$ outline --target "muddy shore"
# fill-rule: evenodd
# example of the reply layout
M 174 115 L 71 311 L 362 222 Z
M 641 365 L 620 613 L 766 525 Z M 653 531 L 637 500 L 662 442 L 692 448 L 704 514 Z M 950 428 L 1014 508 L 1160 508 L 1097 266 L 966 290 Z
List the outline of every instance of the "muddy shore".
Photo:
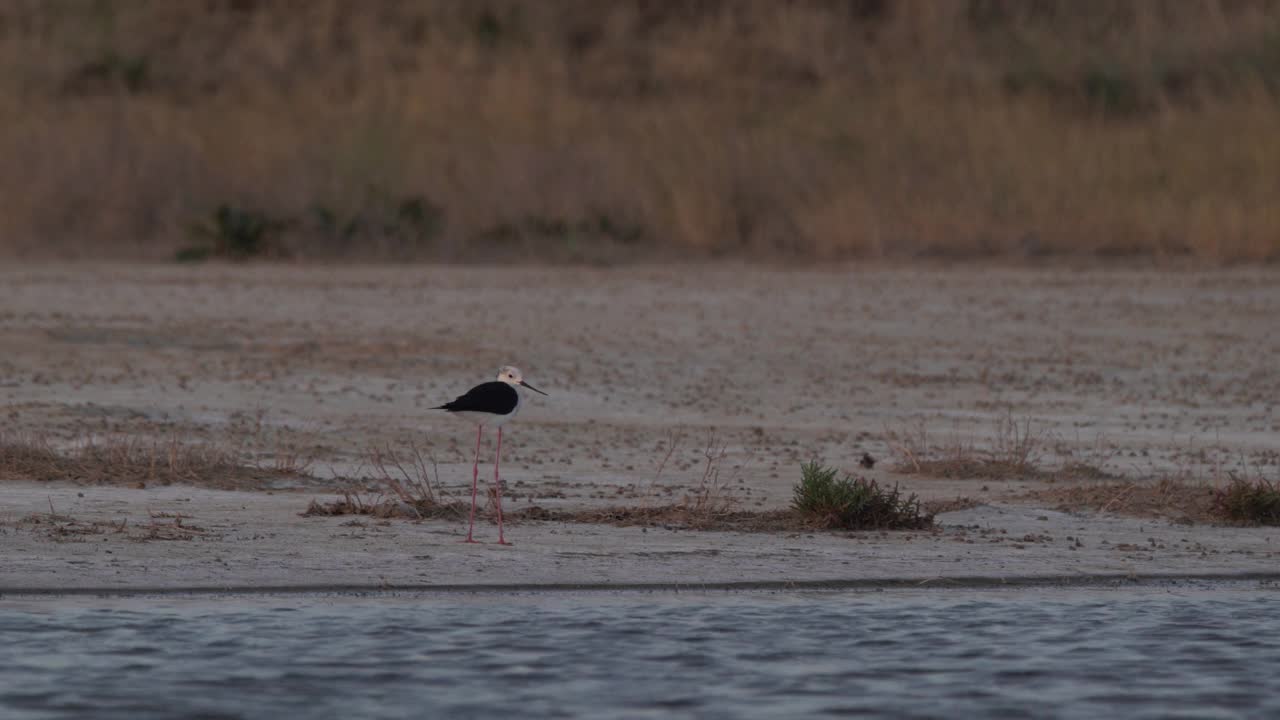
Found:
M 1036 434 L 1035 463 L 1048 469 L 1075 461 L 1136 483 L 1175 475 L 1211 485 L 1233 472 L 1275 477 L 1280 470 L 1280 373 L 1273 359 L 1280 355 L 1280 273 L 1264 270 L 1189 272 L 972 268 L 941 270 L 848 267 L 819 271 L 727 267 L 600 269 L 561 268 L 22 265 L 0 268 L 0 432 L 68 447 L 101 438 L 175 438 L 224 447 L 267 469 L 286 455 L 307 472 L 293 478 L 274 473 L 200 486 L 81 484 L 62 477 L 0 479 L 0 590 L 63 588 L 714 583 L 1059 576 L 1138 576 L 1267 573 L 1280 566 L 1280 529 L 1189 524 L 1174 513 L 1139 516 L 1036 502 L 1035 493 L 1065 482 L 1049 474 L 1021 477 L 936 477 L 902 472 L 889 437 L 912 435 L 922 443 L 983 449 L 998 443 L 1001 418 L 1028 421 Z M 469 482 L 473 429 L 427 409 L 486 379 L 508 362 L 551 396 L 531 399 L 504 436 L 503 473 L 512 506 L 579 507 L 678 501 L 698 487 L 709 443 L 723 448 L 723 491 L 743 510 L 785 508 L 801 462 L 815 458 L 937 501 L 967 497 L 975 506 L 941 514 L 934 532 L 738 533 L 528 521 L 510 528 L 514 547 L 460 545 L 460 522 L 299 516 L 312 499 L 328 499 L 367 469 L 370 447 L 419 448 L 430 456 L 440 489 L 458 497 Z M 481 480 L 491 472 L 492 438 L 485 439 Z M 866 451 L 880 460 L 872 470 L 857 466 Z

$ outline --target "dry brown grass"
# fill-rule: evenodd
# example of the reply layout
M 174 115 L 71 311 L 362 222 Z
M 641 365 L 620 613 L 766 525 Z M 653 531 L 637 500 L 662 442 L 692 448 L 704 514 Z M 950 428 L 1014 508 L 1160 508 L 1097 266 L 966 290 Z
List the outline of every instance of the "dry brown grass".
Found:
M 0 252 L 165 258 L 190 241 L 189 229 L 223 203 L 292 223 L 277 241 L 302 257 L 495 257 L 614 261 L 636 256 L 899 257 L 1192 257 L 1203 260 L 1274 260 L 1280 256 L 1280 132 L 1280 4 L 1264 0 L 1173 2 L 1041 0 L 744 0 L 700 2 L 453 0 L 228 0 L 224 2 L 13 0 L 0 10 Z M 444 217 L 405 229 L 404 202 L 423 198 Z
M 972 498 L 964 496 L 958 496 L 949 500 L 937 500 L 925 501 L 921 503 L 924 514 L 931 516 L 936 516 L 940 514 L 959 511 L 974 508 L 982 504 L 981 502 Z
M 377 482 L 399 501 L 403 506 L 422 518 L 451 514 L 458 503 L 448 503 L 437 490 L 438 482 L 438 465 L 432 452 L 423 453 L 415 444 L 411 443 L 403 453 L 406 459 L 402 460 L 389 446 L 371 448 L 368 454 L 368 464 L 373 469 Z
M 1098 438 L 1093 445 L 1082 450 L 1074 445 L 1057 440 L 1045 427 L 1029 417 L 1016 417 L 1009 411 L 994 421 L 992 431 L 983 442 L 961 439 L 956 434 L 938 441 L 923 419 L 885 427 L 884 437 L 894 461 L 891 469 L 899 473 L 958 479 L 976 479 L 1000 481 L 1017 480 L 1042 480 L 1048 482 L 1063 480 L 1114 480 L 1118 477 L 1102 467 L 1113 461 L 1117 451 Z
M 952 478 L 1002 480 L 1047 478 L 1052 474 L 1041 465 L 1049 438 L 1043 428 L 1037 428 L 1031 418 L 1017 419 L 1007 413 L 995 422 L 994 433 L 987 447 L 953 437 L 943 442 L 935 442 L 924 421 L 920 420 L 884 430 L 886 441 L 895 460 L 892 470 L 900 473 Z
M 1223 518 L 1214 510 L 1215 491 L 1212 485 L 1167 477 L 1152 481 L 1107 481 L 1058 486 L 1034 492 L 1026 497 L 1037 501 L 1050 503 L 1057 509 L 1076 512 L 1083 511 L 1164 518 L 1179 522 L 1193 523 L 1220 522 Z
M 16 529 L 37 533 L 55 542 L 84 542 L 88 537 L 108 534 L 121 535 L 130 540 L 141 542 L 156 540 L 190 540 L 205 536 L 208 530 L 183 520 L 191 520 L 190 516 L 179 513 L 151 513 L 149 523 L 142 525 L 130 524 L 126 518 L 116 521 L 105 521 L 99 520 L 83 521 L 75 517 L 58 513 L 49 499 L 49 513 L 30 513 L 15 524 Z
M 312 500 L 302 516 L 365 515 L 380 518 L 401 518 L 420 519 L 465 517 L 470 507 L 463 502 L 447 500 L 438 488 L 438 467 L 434 456 L 430 451 L 424 452 L 413 442 L 408 447 L 397 452 L 388 445 L 372 447 L 365 455 L 365 466 L 369 469 L 368 476 L 357 482 L 375 489 L 362 492 L 356 489 L 344 490 L 342 498 L 326 502 Z
M 352 490 L 343 492 L 342 498 L 323 502 L 313 499 L 300 515 L 304 517 L 323 516 L 360 515 L 384 519 L 395 518 L 415 519 L 466 518 L 470 506 L 460 502 L 442 503 L 438 502 L 428 503 L 419 499 L 408 501 L 377 492 L 367 493 Z
M 28 435 L 2 435 L 0 439 L 0 480 L 11 479 L 46 481 L 65 481 L 89 484 L 115 484 L 136 486 L 182 484 L 222 488 L 259 487 L 262 480 L 293 476 L 301 466 L 293 455 L 269 464 L 245 464 L 233 453 L 217 446 L 183 441 L 175 437 L 165 439 L 134 437 L 85 438 L 64 448 L 55 448 L 47 438 Z
M 1085 511 L 1165 518 L 1178 522 L 1193 523 L 1222 523 L 1236 525 L 1280 525 L 1280 484 L 1259 476 L 1242 477 L 1229 472 L 1226 477 L 1210 481 L 1198 480 L 1184 474 L 1162 477 L 1155 480 L 1136 480 L 1093 482 L 1059 486 L 1030 493 L 1026 498 L 1039 502 L 1047 501 L 1066 511 Z
M 39 534 L 55 542 L 84 542 L 87 536 L 99 535 L 109 532 L 124 532 L 126 525 L 122 524 L 114 526 L 99 522 L 84 522 L 70 516 L 51 513 L 31 513 L 17 522 L 16 528 Z

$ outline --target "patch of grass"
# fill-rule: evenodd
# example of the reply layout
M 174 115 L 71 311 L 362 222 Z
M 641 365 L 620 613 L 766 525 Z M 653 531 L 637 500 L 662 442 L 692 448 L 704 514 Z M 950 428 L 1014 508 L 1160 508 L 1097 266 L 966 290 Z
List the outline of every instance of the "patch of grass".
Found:
M 182 522 L 191 518 L 181 513 L 152 513 L 150 522 L 137 528 L 140 532 L 130 534 L 130 539 L 137 541 L 166 540 L 191 540 L 202 536 L 207 532 L 205 528 L 188 523 Z
M 398 500 L 402 507 L 421 519 L 433 517 L 460 515 L 464 509 L 461 502 L 447 502 L 438 490 L 438 466 L 433 454 L 428 451 L 425 455 L 416 445 L 411 443 L 403 460 L 387 445 L 381 448 L 375 447 L 368 452 L 368 462 L 375 474 L 376 479 Z
M 271 454 L 269 462 L 255 464 L 259 469 L 266 470 L 273 476 L 286 477 L 310 477 L 314 463 L 314 456 L 308 452 L 300 450 L 294 447 L 281 447 Z
M 420 245 L 416 232 L 365 235 L 341 246 L 363 258 L 491 259 L 493 249 L 472 241 L 501 226 L 564 252 L 526 253 L 514 259 L 587 261 L 720 256 L 824 262 L 834 258 L 1091 258 L 1128 263 L 1188 255 L 1198 260 L 1263 262 L 1280 257 L 1274 164 L 1280 89 L 1280 4 L 1234 0 L 1173 3 L 862 0 L 855 2 L 632 2 L 518 3 L 496 0 L 351 3 L 347 0 L 310 0 L 307 14 L 280 2 L 0 2 L 0 180 L 0 252 L 124 258 L 171 257 L 192 209 L 246 197 L 270 217 L 295 216 L 308 200 L 356 197 L 373 182 L 423 191 L 450 214 L 448 241 Z M 319 252 L 350 233 L 350 219 L 372 220 L 369 207 L 334 207 L 333 239 L 298 246 Z M 644 244 L 590 219 L 602 207 L 645 228 Z M 538 237 L 520 218 L 565 218 L 572 233 Z
M 151 66 L 149 58 L 145 55 L 126 56 L 110 51 L 98 59 L 85 63 L 75 70 L 64 82 L 64 90 L 71 95 L 86 95 L 96 93 L 107 93 L 122 90 L 131 94 L 141 93 L 149 89 L 151 84 Z
M 1052 474 L 1041 466 L 1047 435 L 1045 431 L 1036 428 L 1029 417 L 1020 421 L 1009 414 L 996 420 L 994 434 L 988 448 L 954 439 L 943 445 L 933 444 L 923 421 L 900 429 L 886 429 L 886 437 L 891 453 L 897 458 L 892 470 L 902 473 L 951 478 L 999 480 L 1041 478 L 1048 477 Z
M 364 229 L 365 220 L 360 214 L 344 215 L 328 206 L 317 204 L 310 209 L 307 218 L 307 231 L 314 234 L 328 243 L 343 246 L 353 242 Z
M 1056 105 L 1075 109 L 1094 116 L 1112 120 L 1132 119 L 1155 111 L 1158 107 L 1131 70 L 1111 63 L 1096 62 L 1082 69 L 1055 73 L 1040 65 L 1018 66 L 1006 71 L 1002 79 L 1003 88 L 1013 96 L 1034 93 L 1046 98 Z
M 28 529 L 56 542 L 84 542 L 86 536 L 108 534 L 122 535 L 126 539 L 139 542 L 158 540 L 190 540 L 205 534 L 205 528 L 182 522 L 191 518 L 181 513 L 150 513 L 150 521 L 144 525 L 129 525 L 127 518 L 116 521 L 82 521 L 74 517 L 56 513 L 51 498 L 49 502 L 50 513 L 31 513 L 17 522 L 17 527 Z
M 512 6 L 504 7 L 501 11 L 490 8 L 482 9 L 474 18 L 472 24 L 473 35 L 478 45 L 489 50 L 495 50 L 506 44 L 522 42 L 523 36 L 523 16 L 519 4 Z
M 214 253 L 212 248 L 207 246 L 191 246 L 178 249 L 174 255 L 174 261 L 181 263 L 195 263 L 207 261 L 213 257 Z
M 303 469 L 302 460 L 292 456 L 278 459 L 269 466 L 243 464 L 234 453 L 216 446 L 185 442 L 175 437 L 166 439 L 131 437 L 86 438 L 66 448 L 55 448 L 47 439 L 35 436 L 8 435 L 0 437 L 0 479 L 17 479 L 43 481 L 65 481 L 89 484 L 115 484 L 136 486 L 182 484 L 228 488 L 267 478 L 293 476 Z
M 368 493 L 362 494 L 357 490 L 344 491 L 341 498 L 323 502 L 314 498 L 300 515 L 304 517 L 356 515 L 387 519 L 392 518 L 419 519 L 450 517 L 465 517 L 469 507 L 461 503 L 431 505 L 425 508 L 411 502 L 402 501 L 396 497 L 380 493 Z
M 86 536 L 104 534 L 107 530 L 106 524 L 98 522 L 83 522 L 74 517 L 58 514 L 52 511 L 48 513 L 32 513 L 19 520 L 16 526 L 40 534 L 55 542 L 84 542 Z M 123 531 L 123 521 L 116 531 Z
M 68 459 L 53 449 L 46 439 L 40 437 L 20 435 L 0 435 L 0 477 L 42 480 L 52 480 L 63 479 L 67 469 Z
M 1272 482 L 1262 478 L 1245 479 L 1232 474 L 1226 486 L 1215 491 L 1213 498 L 1213 509 L 1216 514 L 1227 522 L 1242 525 L 1280 525 L 1280 483 Z
M 370 188 L 359 209 L 348 212 L 320 203 L 314 204 L 307 213 L 288 224 L 292 230 L 285 244 L 294 254 L 307 257 L 348 256 L 368 253 L 372 246 L 384 248 L 378 254 L 389 257 L 397 254 L 411 257 L 428 249 L 439 239 L 445 228 L 446 214 L 442 207 L 425 196 L 418 194 L 396 197 L 376 188 Z
M 1048 502 L 1056 509 L 1067 512 L 1082 512 L 1111 513 L 1144 517 L 1159 517 L 1186 524 L 1220 522 L 1227 519 L 1217 506 L 1218 492 L 1212 485 L 1179 477 L 1163 477 L 1156 480 L 1111 480 L 1058 486 L 1029 493 L 1025 498 L 1038 502 Z
M 923 513 L 918 498 L 913 494 L 903 499 L 896 485 L 891 489 L 882 488 L 875 481 L 846 474 L 840 478 L 838 469 L 825 467 L 816 461 L 812 461 L 801 466 L 801 479 L 795 487 L 792 508 L 814 526 L 827 529 L 921 529 L 932 525 L 932 516 Z
M 1087 69 L 1082 73 L 1080 85 L 1091 111 L 1100 113 L 1105 117 L 1125 118 L 1135 116 L 1152 108 L 1155 104 L 1144 100 L 1137 84 L 1132 77 L 1122 70 L 1111 66 L 1100 65 Z
M 410 241 L 420 243 L 432 240 L 441 232 L 445 218 L 444 209 L 422 195 L 404 197 L 396 205 L 396 224 L 393 229 L 395 233 Z
M 539 257 L 547 257 L 547 252 L 560 259 L 577 261 L 595 259 L 614 255 L 621 249 L 636 249 L 645 243 L 647 236 L 644 225 L 617 220 L 606 213 L 595 213 L 575 220 L 563 217 L 531 214 L 518 221 L 504 221 L 482 231 L 474 237 L 478 243 L 503 249 L 522 251 L 527 254 L 537 253 Z
M 215 209 L 210 217 L 192 226 L 191 234 L 206 244 L 181 249 L 176 255 L 178 261 L 190 261 L 209 258 L 216 258 L 242 261 L 252 258 L 272 255 L 279 256 L 285 252 L 276 240 L 280 233 L 290 225 L 289 221 L 273 218 L 261 211 L 222 203 Z
M 312 499 L 304 511 L 298 514 L 303 517 L 356 515 L 387 519 L 396 518 L 416 520 L 431 519 L 465 519 L 469 511 L 469 505 L 460 501 L 427 503 L 419 499 L 403 499 L 397 496 L 378 492 L 361 492 L 357 490 L 343 491 L 341 498 L 327 501 Z M 503 518 L 509 519 L 509 512 Z
M 425 453 L 412 443 L 399 454 L 388 446 L 373 447 L 366 453 L 365 462 L 372 475 L 363 480 L 370 483 L 377 489 L 371 491 L 345 490 L 341 498 L 325 502 L 312 500 L 301 516 L 363 515 L 381 518 L 393 518 L 424 519 L 465 517 L 469 510 L 469 503 L 446 500 L 438 488 L 438 471 L 436 459 L 429 451 Z
M 977 500 L 967 497 L 958 496 L 950 500 L 936 500 L 923 503 L 925 513 L 931 516 L 974 508 L 982 504 Z

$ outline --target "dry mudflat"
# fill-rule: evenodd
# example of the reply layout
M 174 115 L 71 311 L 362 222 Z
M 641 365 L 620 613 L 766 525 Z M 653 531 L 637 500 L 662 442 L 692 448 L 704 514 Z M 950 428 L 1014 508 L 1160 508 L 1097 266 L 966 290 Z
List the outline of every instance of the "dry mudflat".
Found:
M 845 266 L 806 271 L 720 265 L 624 268 L 7 265 L 0 269 L 0 435 L 71 450 L 88 442 L 180 443 L 221 448 L 260 471 L 199 478 L 194 484 L 19 475 L 0 476 L 0 590 L 646 584 L 989 579 L 1264 574 L 1280 570 L 1280 528 L 1236 528 L 1184 517 L 1176 506 L 1152 508 L 1122 502 L 1123 487 L 1173 477 L 1209 491 L 1232 474 L 1280 478 L 1280 271 L 1265 269 L 1190 271 Z M 300 516 L 310 503 L 353 488 L 373 500 L 379 488 L 370 450 L 423 453 L 439 491 L 456 500 L 468 492 L 475 429 L 430 408 L 491 377 L 508 362 L 550 396 L 533 396 L 503 437 L 507 509 L 679 504 L 699 495 L 712 447 L 713 501 L 747 511 L 785 508 L 802 462 L 815 458 L 939 502 L 965 498 L 929 532 L 735 532 L 525 520 L 507 527 L 513 546 L 461 545 L 465 521 Z M 975 457 L 1010 442 L 1007 420 L 1018 421 L 1033 473 L 903 473 L 912 458 L 943 457 L 959 448 Z M 1052 493 L 1078 485 L 1091 489 L 1095 503 L 1060 504 Z M 492 437 L 485 437 L 480 478 L 492 477 Z M 1072 463 L 1098 472 L 1070 478 L 1053 470 Z M 864 452 L 880 460 L 871 470 L 858 467 Z M 478 535 L 492 541 L 497 529 L 485 521 Z

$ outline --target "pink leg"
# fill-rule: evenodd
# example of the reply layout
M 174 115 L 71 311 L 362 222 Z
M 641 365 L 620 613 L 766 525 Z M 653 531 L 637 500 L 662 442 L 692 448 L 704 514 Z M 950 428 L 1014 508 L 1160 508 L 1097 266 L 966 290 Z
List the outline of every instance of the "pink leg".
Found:
M 483 425 L 478 425 L 477 445 L 473 467 L 473 489 L 470 516 L 468 535 L 463 542 L 468 543 L 476 543 L 472 537 L 473 530 L 477 496 L 478 474 L 478 459 L 483 429 Z
M 495 494 L 495 503 L 497 512 L 499 532 L 499 539 L 498 544 L 505 545 L 510 545 L 510 543 L 506 542 L 503 535 L 503 520 L 501 504 L 501 482 L 499 476 L 499 468 L 501 452 L 502 432 L 501 425 L 498 429 L 497 452 L 495 460 L 494 482 Z

